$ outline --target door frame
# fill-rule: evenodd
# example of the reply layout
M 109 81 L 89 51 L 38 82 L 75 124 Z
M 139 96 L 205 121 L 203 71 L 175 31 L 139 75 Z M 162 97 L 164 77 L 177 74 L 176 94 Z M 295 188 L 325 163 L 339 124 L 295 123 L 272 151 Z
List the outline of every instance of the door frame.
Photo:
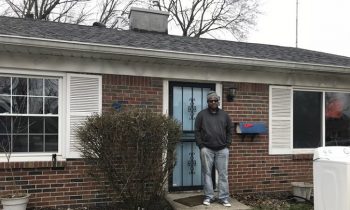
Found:
M 209 88 L 214 91 L 217 87 L 217 83 L 210 83 L 190 82 L 189 82 L 168 81 L 168 99 L 169 103 L 168 104 L 169 116 L 172 117 L 173 113 L 173 106 L 172 108 L 173 100 L 173 87 L 177 85 L 180 86 L 184 87 L 205 88 Z M 169 174 L 168 184 L 168 188 L 169 192 L 180 191 L 200 190 L 203 189 L 203 186 L 187 186 L 173 187 L 173 172 Z M 213 166 L 213 172 L 212 170 L 213 178 L 213 185 L 215 185 L 215 169 Z

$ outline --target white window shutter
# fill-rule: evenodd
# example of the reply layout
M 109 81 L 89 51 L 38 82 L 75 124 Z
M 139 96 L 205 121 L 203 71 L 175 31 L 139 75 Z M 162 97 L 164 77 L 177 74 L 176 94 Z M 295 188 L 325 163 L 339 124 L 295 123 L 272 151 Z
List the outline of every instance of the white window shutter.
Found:
M 270 86 L 270 97 L 269 102 L 270 100 L 269 108 L 270 112 L 269 123 L 269 154 L 291 154 L 292 152 L 292 103 L 292 90 L 290 87 Z
M 102 77 L 98 75 L 71 74 L 70 74 L 68 74 L 67 79 L 67 94 L 68 92 L 67 101 L 67 106 L 68 110 L 67 115 L 68 122 L 67 123 L 67 127 L 66 158 L 80 158 L 79 145 L 79 141 L 76 136 L 75 131 L 82 123 L 87 117 L 95 113 L 101 113 L 102 109 Z

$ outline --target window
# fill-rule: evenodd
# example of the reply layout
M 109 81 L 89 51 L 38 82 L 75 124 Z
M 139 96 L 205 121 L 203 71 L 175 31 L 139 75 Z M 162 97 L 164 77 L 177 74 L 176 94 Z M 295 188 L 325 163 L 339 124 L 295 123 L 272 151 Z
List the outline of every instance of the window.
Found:
M 321 146 L 322 124 L 322 93 L 318 92 L 294 91 L 293 96 L 293 148 L 315 148 Z
M 15 153 L 20 152 L 31 153 L 36 152 L 58 152 L 59 115 L 58 111 L 59 105 L 59 78 L 39 78 L 17 77 L 0 76 L 0 145 L 2 149 L 10 150 Z
M 326 146 L 331 146 L 335 145 L 340 146 L 350 146 L 350 93 L 330 92 L 326 92 L 325 95 L 325 143 Z
M 270 89 L 270 154 L 310 153 L 315 148 L 322 146 L 350 146 L 350 93 L 343 91 L 321 90 L 308 90 L 299 88 L 271 86 Z

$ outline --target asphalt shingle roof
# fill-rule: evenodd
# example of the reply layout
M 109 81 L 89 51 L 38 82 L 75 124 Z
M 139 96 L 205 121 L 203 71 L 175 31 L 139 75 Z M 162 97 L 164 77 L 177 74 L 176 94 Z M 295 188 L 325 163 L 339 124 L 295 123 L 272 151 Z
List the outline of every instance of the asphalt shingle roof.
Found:
M 308 50 L 297 48 L 251 43 L 199 38 L 175 36 L 171 35 L 130 31 L 122 31 L 111 29 L 98 27 L 68 24 L 45 21 L 7 17 L 0 17 L 0 34 L 5 35 L 9 35 L 69 41 L 74 41 L 88 43 L 94 43 L 151 49 L 204 54 L 210 55 L 240 57 L 254 59 L 286 61 L 315 64 L 332 65 L 350 67 L 350 58 L 342 56 Z

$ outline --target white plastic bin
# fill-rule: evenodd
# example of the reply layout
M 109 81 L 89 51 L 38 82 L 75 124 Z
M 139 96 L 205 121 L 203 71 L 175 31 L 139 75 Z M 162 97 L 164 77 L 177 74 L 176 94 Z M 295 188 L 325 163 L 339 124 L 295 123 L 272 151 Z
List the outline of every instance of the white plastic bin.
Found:
M 316 149 L 314 155 L 313 169 L 314 189 L 314 210 L 350 210 L 350 147 L 341 147 L 333 146 L 331 147 L 321 147 Z

